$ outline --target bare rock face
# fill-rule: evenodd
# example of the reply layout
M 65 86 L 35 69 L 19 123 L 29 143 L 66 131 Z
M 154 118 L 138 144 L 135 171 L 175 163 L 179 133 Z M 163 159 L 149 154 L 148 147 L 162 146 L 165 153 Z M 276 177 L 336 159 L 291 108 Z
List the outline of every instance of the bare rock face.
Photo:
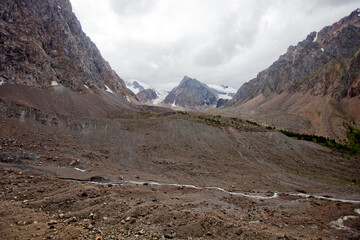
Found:
M 337 100 L 344 98 L 349 98 L 359 95 L 359 90 L 360 82 L 359 75 L 360 71 L 359 66 L 360 32 L 360 11 L 356 10 L 346 17 L 331 26 L 323 28 L 319 33 L 313 32 L 308 35 L 306 39 L 294 46 L 290 46 L 285 54 L 281 56 L 267 69 L 259 73 L 256 78 L 244 84 L 238 91 L 230 104 L 246 102 L 262 94 L 266 97 L 274 93 L 279 94 L 286 92 L 292 93 L 299 92 L 309 92 L 313 95 L 327 95 Z
M 190 78 L 185 76 L 179 85 L 170 92 L 163 102 L 166 104 L 171 104 L 176 106 L 194 109 L 199 109 L 208 107 L 216 104 L 217 100 L 217 95 L 206 85 L 202 83 L 195 79 Z
M 133 95 L 126 88 L 124 81 L 113 71 L 108 63 L 102 57 L 96 46 L 83 31 L 79 22 L 72 11 L 71 3 L 67 0 L 34 0 L 30 1 L 10 0 L 1 0 L 0 6 L 0 82 L 4 83 L 21 84 L 41 88 L 46 88 L 57 82 L 75 91 L 80 91 L 85 88 L 84 84 L 88 87 L 106 90 L 106 85 L 114 92 L 122 96 Z
M 145 89 L 136 94 L 136 96 L 139 100 L 141 103 L 146 104 L 150 104 L 153 100 L 157 98 L 158 96 L 154 90 L 152 89 Z

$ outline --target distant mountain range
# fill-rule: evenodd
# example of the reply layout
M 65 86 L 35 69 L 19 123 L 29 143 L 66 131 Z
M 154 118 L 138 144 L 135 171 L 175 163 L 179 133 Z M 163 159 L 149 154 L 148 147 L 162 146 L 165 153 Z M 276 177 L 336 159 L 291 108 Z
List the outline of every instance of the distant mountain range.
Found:
M 165 98 L 168 95 L 169 91 L 156 89 L 151 87 L 151 86 L 146 83 L 136 80 L 127 80 L 126 83 L 127 88 L 129 89 L 136 94 L 137 99 L 143 104 L 152 105 L 159 105 Z
M 236 89 L 228 86 L 212 84 L 207 85 L 195 79 L 185 76 L 178 86 L 171 91 L 162 90 L 156 89 L 145 83 L 135 80 L 130 80 L 126 81 L 126 84 L 129 89 L 136 94 L 137 99 L 143 104 L 163 106 L 176 109 L 189 110 L 204 110 L 211 107 L 221 106 L 234 96 L 236 92 Z

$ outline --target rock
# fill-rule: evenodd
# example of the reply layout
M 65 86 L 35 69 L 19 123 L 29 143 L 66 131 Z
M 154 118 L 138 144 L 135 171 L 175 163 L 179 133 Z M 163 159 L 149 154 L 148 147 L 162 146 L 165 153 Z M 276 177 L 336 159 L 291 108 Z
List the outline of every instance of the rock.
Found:
M 175 238 L 176 237 L 176 233 L 172 231 L 170 233 L 166 233 L 164 236 L 165 238 L 170 239 Z
M 99 218 L 98 214 L 94 213 L 90 213 L 89 216 L 91 220 L 95 220 Z
M 74 158 L 72 161 L 71 159 L 70 166 L 74 166 L 79 164 L 80 162 L 80 160 L 78 159 L 75 160 Z
M 239 228 L 240 229 L 236 229 L 235 234 L 239 236 L 242 235 L 243 231 L 243 230 Z
M 64 223 L 68 223 L 75 222 L 77 221 L 76 217 L 73 217 L 69 218 L 63 221 Z
M 59 223 L 55 220 L 50 220 L 48 223 L 48 225 L 53 225 Z

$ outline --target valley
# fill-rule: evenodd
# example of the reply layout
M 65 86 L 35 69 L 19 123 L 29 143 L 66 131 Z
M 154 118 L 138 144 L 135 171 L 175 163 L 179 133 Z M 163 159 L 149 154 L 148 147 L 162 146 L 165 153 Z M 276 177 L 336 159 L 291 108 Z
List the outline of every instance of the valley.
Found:
M 179 112 L 153 107 L 142 110 L 113 113 L 111 117 L 91 118 L 78 115 L 69 116 L 48 112 L 45 116 L 40 112 L 19 106 L 10 108 L 3 101 L 1 120 L 1 172 L 3 176 L 1 206 L 3 219 L 1 236 L 8 238 L 30 232 L 35 239 L 45 236 L 53 238 L 97 238 L 111 239 L 211 238 L 254 238 L 263 239 L 312 238 L 320 236 L 331 239 L 336 236 L 345 236 L 357 239 L 357 221 L 344 221 L 350 230 L 337 229 L 330 223 L 345 215 L 357 215 L 354 211 L 359 205 L 359 167 L 358 155 L 345 155 L 314 143 L 295 140 L 275 131 L 243 120 L 192 112 Z M 26 215 L 21 214 L 19 208 L 26 209 Z M 9 211 L 18 212 L 15 216 L 8 215 Z M 323 215 L 324 208 L 332 214 Z
M 177 87 L 168 92 L 162 92 L 134 81 L 125 83 L 102 57 L 96 46 L 82 30 L 69 1 L 50 0 L 20 1 L 0 1 L 0 239 L 285 239 L 360 239 L 360 154 L 357 147 L 348 152 L 346 145 L 359 146 L 359 90 L 359 10 L 318 33 L 311 33 L 306 40 L 293 47 L 275 63 L 237 91 L 225 85 L 208 85 L 186 75 Z

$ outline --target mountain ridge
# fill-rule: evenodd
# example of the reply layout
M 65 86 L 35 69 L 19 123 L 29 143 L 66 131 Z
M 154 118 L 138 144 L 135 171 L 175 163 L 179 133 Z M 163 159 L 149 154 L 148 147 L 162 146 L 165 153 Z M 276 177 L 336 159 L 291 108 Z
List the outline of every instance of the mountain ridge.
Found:
M 260 72 L 257 77 L 242 85 L 231 101 L 225 104 L 225 108 L 232 109 L 238 114 L 243 115 L 264 123 L 293 130 L 333 137 L 345 138 L 346 124 L 351 124 L 360 120 L 360 110 L 358 97 L 360 92 L 360 72 L 359 68 L 360 52 L 360 10 L 358 9 L 330 26 L 325 27 L 317 33 L 313 32 L 295 46 L 288 47 L 286 53 L 266 69 Z M 302 126 L 298 126 L 294 123 L 286 123 L 286 118 L 299 123 L 303 122 Z M 341 128 L 341 131 L 336 128 Z

